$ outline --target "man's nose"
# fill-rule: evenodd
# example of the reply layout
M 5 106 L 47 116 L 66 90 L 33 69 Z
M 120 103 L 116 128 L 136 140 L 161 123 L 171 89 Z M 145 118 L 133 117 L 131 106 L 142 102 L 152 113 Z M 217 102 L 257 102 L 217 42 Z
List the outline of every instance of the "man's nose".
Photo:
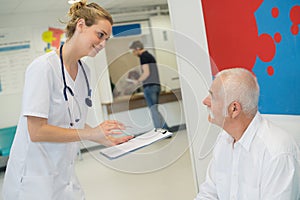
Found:
M 210 96 L 207 96 L 207 97 L 203 99 L 202 103 L 207 106 L 210 106 Z

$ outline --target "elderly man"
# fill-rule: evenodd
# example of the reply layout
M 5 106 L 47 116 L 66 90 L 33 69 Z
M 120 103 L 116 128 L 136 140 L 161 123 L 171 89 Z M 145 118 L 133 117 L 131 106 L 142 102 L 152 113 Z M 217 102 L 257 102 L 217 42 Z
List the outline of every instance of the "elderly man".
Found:
M 300 200 L 300 188 L 299 184 L 300 180 L 300 159 L 299 148 L 294 140 L 284 131 L 262 117 L 258 111 L 259 87 L 255 77 L 248 70 L 240 68 L 232 68 L 218 73 L 209 90 L 209 94 L 203 101 L 210 112 L 208 119 L 211 122 L 223 128 L 217 140 L 214 150 L 213 157 L 208 167 L 206 181 L 200 186 L 200 191 L 195 200 L 214 199 L 228 200 L 231 199 L 243 200 L 247 199 L 252 200 Z

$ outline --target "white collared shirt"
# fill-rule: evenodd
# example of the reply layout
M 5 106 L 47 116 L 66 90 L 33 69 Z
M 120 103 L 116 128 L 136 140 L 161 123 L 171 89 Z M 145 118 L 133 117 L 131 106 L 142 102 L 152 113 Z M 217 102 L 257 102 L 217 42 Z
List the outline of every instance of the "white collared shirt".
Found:
M 220 134 L 215 147 L 213 157 L 208 167 L 206 181 L 200 186 L 200 191 L 195 200 L 213 199 L 228 200 L 247 200 L 300 200 L 300 153 L 299 148 L 293 138 L 285 132 L 264 119 L 258 112 L 240 140 L 235 143 L 232 137 L 224 131 Z

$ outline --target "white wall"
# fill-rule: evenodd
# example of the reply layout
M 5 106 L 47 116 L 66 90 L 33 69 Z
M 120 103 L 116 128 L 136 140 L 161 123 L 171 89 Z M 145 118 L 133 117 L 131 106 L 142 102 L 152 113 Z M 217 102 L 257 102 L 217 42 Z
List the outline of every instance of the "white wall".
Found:
M 183 97 L 183 101 L 190 144 L 190 149 L 194 167 L 196 186 L 197 184 L 197 190 L 205 178 L 206 169 L 211 156 L 211 150 L 218 133 L 220 129 L 212 125 L 207 122 L 207 112 L 205 108 L 201 103 L 202 99 L 207 95 L 208 88 L 211 83 L 211 74 L 207 46 L 204 21 L 203 18 L 201 2 L 200 0 L 192 0 L 184 1 L 168 0 L 172 25 L 175 32 L 175 46 L 177 55 L 178 65 L 181 82 Z M 268 118 L 289 131 L 297 140 L 300 144 L 300 116 L 264 115 Z
M 158 15 L 150 17 L 151 32 L 152 32 L 155 53 L 157 62 L 159 63 L 159 71 L 161 83 L 167 91 L 168 90 L 173 89 L 180 88 L 180 83 L 178 79 L 178 71 L 177 67 L 176 54 L 174 44 L 174 40 L 173 29 L 171 28 L 170 15 Z
M 66 15 L 65 11 L 61 11 L 63 12 L 54 12 L 46 13 L 48 12 L 38 13 L 28 13 L 24 14 L 6 15 L 1 15 L 0 20 L 0 28 L 22 27 L 32 27 L 30 28 L 37 27 L 42 27 L 46 26 L 46 27 L 50 26 L 55 27 L 59 27 L 64 26 L 63 24 L 59 22 L 60 19 L 64 20 Z
M 271 121 L 284 129 L 289 133 L 292 134 L 300 146 L 300 116 L 298 115 L 268 115 L 264 114 L 263 116 L 264 116 Z
M 209 86 L 211 82 L 211 73 L 206 40 L 206 36 L 200 2 L 199 0 L 182 1 L 169 0 L 169 7 L 171 20 L 175 35 L 175 47 L 177 55 L 178 68 L 180 77 L 182 91 L 184 110 L 185 110 L 186 122 L 190 145 L 190 149 L 194 168 L 196 187 L 204 180 L 207 164 L 210 158 L 198 159 L 202 144 L 213 144 L 217 131 L 208 123 L 207 118 L 206 109 L 202 104 L 202 100 L 207 95 Z M 206 153 L 209 148 L 208 146 L 202 153 L 206 154 Z

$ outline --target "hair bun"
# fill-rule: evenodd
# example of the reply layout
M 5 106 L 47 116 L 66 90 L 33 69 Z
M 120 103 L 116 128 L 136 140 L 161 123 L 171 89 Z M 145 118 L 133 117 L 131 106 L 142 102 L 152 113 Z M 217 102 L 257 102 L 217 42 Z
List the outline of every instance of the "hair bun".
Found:
M 71 16 L 73 16 L 74 12 L 75 14 L 77 10 L 79 10 L 85 6 L 86 6 L 87 0 L 82 0 L 73 4 L 72 5 L 70 8 L 68 15 Z

